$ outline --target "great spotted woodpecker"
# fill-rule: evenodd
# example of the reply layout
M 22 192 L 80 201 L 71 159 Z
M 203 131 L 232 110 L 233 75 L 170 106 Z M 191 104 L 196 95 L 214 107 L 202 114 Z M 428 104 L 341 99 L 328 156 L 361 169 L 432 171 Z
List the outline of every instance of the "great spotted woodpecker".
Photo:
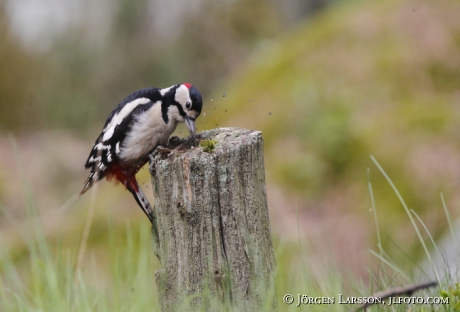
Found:
M 150 153 L 160 146 L 166 146 L 171 135 L 179 122 L 185 122 L 192 137 L 195 137 L 195 120 L 200 115 L 202 108 L 202 97 L 198 90 L 190 84 L 184 83 L 162 89 L 154 88 L 145 88 L 134 92 L 127 97 L 111 112 L 86 161 L 85 168 L 90 169 L 90 173 L 80 193 L 80 197 L 97 182 L 104 178 L 122 183 L 133 195 L 136 201 L 145 213 L 152 223 L 155 216 L 153 210 L 138 184 L 135 175 L 148 160 Z

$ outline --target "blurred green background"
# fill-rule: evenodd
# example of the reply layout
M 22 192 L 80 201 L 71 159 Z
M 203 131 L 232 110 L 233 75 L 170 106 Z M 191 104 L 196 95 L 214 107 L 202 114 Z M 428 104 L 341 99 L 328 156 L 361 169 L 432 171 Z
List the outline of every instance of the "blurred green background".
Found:
M 3 0 L 0 4 L 0 191 L 0 234 L 19 268 L 28 256 L 27 245 L 21 234 L 27 218 L 27 201 L 32 201 L 40 212 L 47 240 L 54 246 L 68 250 L 72 263 L 76 261 L 91 200 L 90 193 L 76 200 L 87 174 L 83 164 L 109 112 L 130 92 L 148 86 L 166 87 L 181 82 L 193 83 L 204 95 L 204 112 L 197 122 L 199 130 L 235 126 L 260 130 L 264 133 L 268 197 L 273 236 L 278 244 L 297 242 L 300 234 L 309 251 L 307 262 L 321 264 L 324 251 L 341 273 L 365 277 L 370 266 L 368 249 L 377 250 L 376 230 L 367 183 L 372 183 L 383 248 L 400 267 L 407 268 L 424 256 L 419 241 L 399 200 L 369 157 L 373 155 L 392 178 L 408 206 L 418 214 L 433 237 L 439 238 L 446 233 L 447 222 L 440 197 L 442 191 L 452 218 L 459 216 L 460 147 L 460 2 L 453 0 L 431 1 L 421 0 L 349 1 L 341 0 L 280 0 L 158 1 L 135 0 L 99 1 Z M 122 241 L 127 221 L 135 227 L 149 227 L 148 221 L 123 187 L 101 182 L 94 198 L 96 210 L 89 234 L 85 263 L 96 253 L 100 266 L 111 259 L 106 250 L 108 218 Z M 151 195 L 148 171 L 139 173 L 146 193 Z M 188 135 L 185 127 L 178 127 L 177 136 Z M 100 279 L 104 280 L 106 272 L 100 269 Z M 291 256 L 294 265 L 297 256 L 294 251 Z

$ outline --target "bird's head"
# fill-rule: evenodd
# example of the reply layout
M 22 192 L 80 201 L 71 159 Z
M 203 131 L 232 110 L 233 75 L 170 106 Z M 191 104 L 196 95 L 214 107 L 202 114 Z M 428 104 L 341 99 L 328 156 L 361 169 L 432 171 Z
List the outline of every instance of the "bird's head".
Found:
M 187 83 L 179 85 L 175 92 L 175 101 L 181 106 L 182 110 L 180 114 L 183 119 L 181 121 L 185 122 L 188 128 L 191 135 L 195 137 L 196 130 L 195 125 L 195 121 L 201 113 L 203 103 L 202 102 L 202 97 L 199 91 L 195 87 Z

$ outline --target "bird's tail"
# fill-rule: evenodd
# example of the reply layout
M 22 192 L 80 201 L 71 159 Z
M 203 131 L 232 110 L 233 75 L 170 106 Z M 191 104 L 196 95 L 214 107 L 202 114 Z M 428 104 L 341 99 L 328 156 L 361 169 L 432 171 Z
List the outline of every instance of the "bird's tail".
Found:
M 135 180 L 131 182 L 133 183 L 127 183 L 126 188 L 131 192 L 139 206 L 144 212 L 147 216 L 152 224 L 154 223 L 155 218 L 155 214 L 153 209 L 136 181 Z
M 81 191 L 79 195 L 80 196 L 82 196 L 86 191 L 90 189 L 95 182 L 95 180 L 91 177 L 95 174 L 91 173 L 89 177 L 87 179 L 84 184 L 84 186 Z

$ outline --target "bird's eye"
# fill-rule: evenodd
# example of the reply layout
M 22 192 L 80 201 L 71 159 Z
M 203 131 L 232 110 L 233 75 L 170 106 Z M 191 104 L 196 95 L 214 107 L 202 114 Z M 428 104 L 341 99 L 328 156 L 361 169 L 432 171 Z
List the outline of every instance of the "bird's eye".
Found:
M 186 107 L 189 111 L 190 110 L 192 105 L 190 101 L 187 101 L 186 103 Z

